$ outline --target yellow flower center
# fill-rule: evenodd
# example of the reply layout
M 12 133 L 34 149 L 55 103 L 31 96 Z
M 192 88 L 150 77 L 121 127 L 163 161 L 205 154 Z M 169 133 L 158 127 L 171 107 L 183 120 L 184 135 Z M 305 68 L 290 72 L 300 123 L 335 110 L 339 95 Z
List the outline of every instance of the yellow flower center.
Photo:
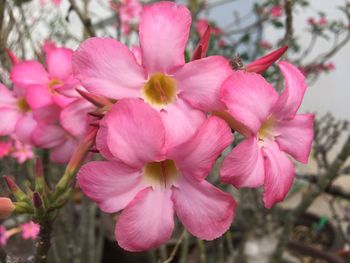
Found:
M 30 111 L 30 107 L 25 99 L 25 97 L 21 97 L 17 102 L 17 106 L 21 113 L 22 112 L 24 113 Z
M 173 102 L 176 96 L 176 81 L 172 78 L 161 73 L 154 73 L 150 78 L 147 83 L 143 86 L 142 91 L 145 101 L 153 106 L 158 107 L 162 107 L 167 105 Z
M 143 170 L 145 178 L 153 183 L 155 183 L 159 185 L 163 185 L 166 187 L 171 185 L 174 181 L 180 174 L 175 164 L 172 160 L 163 160 L 165 161 L 157 162 L 152 162 L 145 165 Z
M 48 84 L 49 91 L 52 93 L 55 93 L 54 87 L 57 86 L 63 85 L 64 84 L 61 80 L 57 79 L 52 79 Z
M 274 133 L 273 129 L 274 123 L 274 119 L 270 117 L 263 123 L 258 132 L 258 138 L 261 140 L 263 140 L 267 138 L 273 138 L 275 134 Z

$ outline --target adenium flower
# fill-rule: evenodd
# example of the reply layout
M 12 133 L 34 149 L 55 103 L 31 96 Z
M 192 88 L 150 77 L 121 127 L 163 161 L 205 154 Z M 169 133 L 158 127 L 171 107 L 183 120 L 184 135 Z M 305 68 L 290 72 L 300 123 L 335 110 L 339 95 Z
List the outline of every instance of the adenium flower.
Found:
M 2 117 L 0 124 L 0 135 L 14 135 L 23 142 L 29 143 L 31 139 L 31 133 L 35 126 L 36 122 L 33 117 L 31 109 L 21 89 L 17 88 L 13 91 L 9 90 L 8 88 L 1 84 L 0 85 L 0 113 Z
M 7 243 L 7 239 L 8 241 L 9 236 L 6 229 L 3 225 L 0 225 L 0 246 L 5 246 Z
M 227 106 L 229 112 L 233 119 L 231 126 L 246 137 L 225 159 L 221 168 L 221 180 L 238 188 L 245 187 L 257 187 L 264 186 L 263 200 L 266 207 L 271 208 L 275 203 L 284 199 L 292 185 L 294 178 L 294 167 L 289 155 L 298 161 L 306 164 L 310 153 L 313 136 L 313 114 L 296 114 L 301 103 L 306 89 L 306 85 L 303 76 L 296 67 L 286 62 L 279 62 L 278 64 L 285 78 L 286 87 L 280 97 L 273 87 L 261 76 L 257 74 L 240 71 L 233 72 L 232 76 L 225 81 L 222 88 L 222 99 Z
M 55 104 L 63 108 L 73 100 L 61 94 L 72 96 L 76 95 L 75 88 L 78 83 L 73 77 L 72 70 L 72 50 L 65 48 L 58 48 L 52 47 L 46 50 L 46 58 L 47 70 L 37 61 L 32 60 L 30 61 L 23 61 L 15 64 L 11 71 L 10 77 L 13 83 L 17 86 L 25 89 L 25 94 L 26 100 L 32 109 L 35 109 Z
M 56 5 L 54 6 L 59 6 L 62 0 L 51 0 L 52 4 Z M 40 0 L 41 5 L 45 5 L 46 4 L 48 0 Z
M 0 158 L 2 158 L 8 155 L 10 152 L 12 148 L 12 144 L 11 140 L 3 140 L 5 141 L 0 141 Z
M 97 203 L 103 212 L 112 213 L 122 211 L 116 224 L 115 235 L 120 246 L 129 251 L 141 251 L 154 248 L 166 242 L 171 236 L 174 226 L 174 210 L 181 222 L 190 233 L 199 238 L 207 240 L 215 239 L 224 233 L 231 224 L 236 204 L 230 195 L 213 186 L 205 180 L 217 157 L 230 143 L 233 139 L 231 131 L 224 121 L 214 116 L 207 118 L 193 136 L 185 143 L 170 148 L 167 142 L 165 127 L 158 112 L 140 99 L 124 99 L 117 102 L 103 119 L 104 125 L 102 129 L 103 135 L 97 137 L 97 146 L 108 161 L 96 161 L 85 164 L 78 173 L 78 182 L 85 194 Z
M 32 221 L 29 221 L 29 222 L 21 224 L 20 226 L 21 230 L 21 235 L 24 240 L 26 240 L 30 239 L 34 240 L 37 238 L 40 231 L 40 225 L 37 224 Z
M 117 100 L 125 98 L 141 98 L 159 112 L 166 128 L 169 143 L 176 145 L 188 139 L 204 121 L 205 115 L 198 110 L 206 111 L 225 108 L 219 97 L 219 90 L 224 80 L 229 76 L 231 69 L 227 60 L 220 56 L 213 56 L 196 60 L 185 64 L 184 52 L 189 33 L 191 22 L 191 13 L 185 6 L 176 4 L 172 2 L 159 2 L 145 7 L 141 16 L 139 31 L 142 60 L 142 65 L 138 64 L 132 52 L 123 44 L 113 39 L 105 38 L 91 38 L 83 42 L 73 57 L 73 70 L 76 76 L 87 90 L 94 94 Z
M 18 163 L 22 164 L 23 163 L 27 160 L 29 159 L 33 159 L 34 158 L 34 154 L 32 148 L 33 147 L 29 144 L 22 143 L 22 142 L 15 138 L 12 140 L 14 141 L 14 145 L 11 152 L 11 157 L 16 158 Z
M 277 18 L 282 16 L 283 12 L 283 7 L 280 5 L 275 5 L 271 8 L 270 12 L 272 17 Z
M 121 0 L 118 6 L 119 17 L 121 24 L 121 30 L 123 34 L 127 35 L 131 33 L 131 28 L 139 23 L 140 17 L 142 10 L 142 5 L 139 0 Z

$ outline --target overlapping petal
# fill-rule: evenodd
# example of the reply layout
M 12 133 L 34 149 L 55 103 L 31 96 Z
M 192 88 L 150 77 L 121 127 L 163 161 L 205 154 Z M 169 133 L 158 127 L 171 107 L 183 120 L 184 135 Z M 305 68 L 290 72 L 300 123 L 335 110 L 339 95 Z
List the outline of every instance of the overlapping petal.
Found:
M 78 144 L 78 142 L 76 139 L 72 138 L 65 138 L 65 140 L 61 143 L 52 149 L 51 153 L 50 154 L 50 160 L 56 163 L 62 163 L 60 164 L 68 163 L 72 155 Z
M 229 183 L 238 188 L 245 187 L 260 187 L 264 182 L 264 158 L 261 150 L 258 145 L 258 141 L 256 137 L 251 137 L 244 140 L 234 148 L 230 154 L 226 157 L 221 167 L 221 182 Z
M 278 144 L 280 149 L 286 152 L 292 156 L 298 161 L 303 163 L 307 163 L 310 154 L 314 133 L 313 129 L 314 119 L 314 114 L 297 114 L 293 119 L 289 120 L 283 120 L 276 123 L 274 130 L 277 135 L 275 139 Z
M 53 95 L 49 90 L 46 84 L 41 85 L 37 84 L 33 85 L 27 86 L 26 91 L 26 100 L 30 107 L 34 109 L 36 109 L 47 106 L 53 103 L 53 99 L 52 98 Z
M 170 150 L 169 157 L 174 160 L 181 172 L 195 177 L 200 180 L 204 179 L 209 173 L 217 157 L 233 140 L 233 136 L 229 127 L 224 121 L 217 117 L 211 116 L 206 120 L 193 136 L 187 141 Z
M 0 107 L 7 107 L 14 108 L 17 100 L 11 91 L 5 86 L 0 83 Z
M 178 187 L 174 188 L 172 198 L 174 202 L 174 206 L 177 216 L 188 231 L 196 237 L 206 240 L 212 240 L 220 236 L 229 229 L 233 219 L 236 203 L 232 197 L 228 194 L 213 186 L 205 180 L 199 182 L 190 176 L 181 179 L 178 183 Z
M 305 92 L 307 87 L 305 81 L 303 74 L 293 65 L 284 61 L 278 62 L 278 64 L 285 78 L 285 88 L 282 93 L 278 100 L 278 101 L 273 110 L 273 114 L 276 118 L 280 119 L 284 119 L 293 118 L 300 106 Z
M 143 167 L 146 163 L 163 159 L 165 152 L 165 130 L 162 121 L 158 112 L 140 99 L 125 99 L 117 102 L 105 117 L 105 122 L 107 126 L 107 144 L 110 151 L 115 157 L 134 167 Z
M 274 142 L 270 142 L 264 147 L 264 151 L 266 156 L 265 161 L 265 172 L 264 191 L 263 198 L 264 204 L 266 208 L 270 208 L 277 202 L 284 200 L 290 189 L 293 183 L 295 173 L 293 164 L 286 154 L 279 149 L 278 145 Z
M 10 76 L 11 79 L 14 84 L 23 87 L 25 87 L 29 85 L 38 85 L 47 84 L 49 80 L 49 78 L 48 74 L 45 69 L 39 62 L 35 61 L 23 61 L 25 62 L 21 62 L 14 65 L 11 71 Z
M 0 110 L 1 121 L 0 122 L 0 135 L 9 135 L 14 131 L 19 115 L 18 111 L 15 109 L 1 107 Z
M 98 204 L 101 209 L 105 212 L 114 213 L 124 209 L 141 190 L 146 187 L 144 184 L 139 170 L 130 167 L 120 162 L 112 161 L 114 162 L 107 162 L 95 161 L 84 165 L 80 170 L 77 177 L 80 186 L 86 195 Z
M 243 71 L 234 71 L 230 77 L 223 84 L 221 92 L 221 98 L 225 103 L 231 115 L 239 122 L 246 126 L 250 130 L 252 134 L 256 134 L 260 128 L 262 124 L 268 117 L 271 113 L 271 111 L 278 99 L 278 94 L 270 84 L 261 76 L 255 73 L 247 73 Z
M 32 139 L 35 145 L 39 147 L 47 148 L 51 148 L 57 146 L 61 144 L 65 141 L 65 137 L 66 131 L 65 133 L 64 129 L 57 125 L 48 124 L 44 123 L 38 123 L 32 134 Z
M 145 6 L 141 16 L 141 21 L 139 27 L 140 46 L 142 51 L 142 62 L 147 71 L 148 75 L 158 72 L 167 73 L 171 73 L 174 68 L 181 66 L 185 63 L 184 54 L 186 43 L 188 39 L 191 22 L 191 15 L 188 9 L 183 5 L 178 5 L 172 2 L 160 2 L 152 5 Z
M 173 212 L 174 212 L 170 189 L 160 189 L 154 190 L 151 188 L 146 188 L 137 194 L 137 195 L 133 200 L 123 211 L 117 222 L 115 233 L 118 244 L 123 248 L 129 251 L 142 251 L 155 248 L 164 243 L 169 239 L 172 233 L 174 226 Z
M 180 90 L 180 97 L 185 100 L 193 107 L 206 111 L 217 110 L 221 110 L 226 108 L 220 100 L 220 88 L 223 83 L 232 72 L 228 62 L 225 58 L 218 56 L 209 57 L 189 62 L 175 72 L 174 77 L 176 80 L 178 89 Z
M 51 48 L 53 49 L 49 49 L 46 53 L 46 61 L 48 69 L 49 74 L 52 79 L 57 79 L 62 81 L 68 79 L 72 74 L 72 60 L 73 52 L 71 49 L 65 48 Z
M 131 51 L 124 45 L 114 39 L 104 38 L 90 38 L 81 44 L 78 50 L 74 53 L 73 60 L 73 71 L 75 75 L 81 82 L 86 89 L 92 93 L 115 99 L 135 97 L 140 97 L 140 89 L 144 83 L 146 78 L 143 68 L 137 63 L 135 58 Z

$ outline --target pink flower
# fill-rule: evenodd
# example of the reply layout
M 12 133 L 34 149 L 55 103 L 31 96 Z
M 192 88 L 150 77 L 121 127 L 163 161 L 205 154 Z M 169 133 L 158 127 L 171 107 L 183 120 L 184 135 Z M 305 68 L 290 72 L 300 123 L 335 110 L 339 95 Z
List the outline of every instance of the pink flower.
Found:
M 276 5 L 272 7 L 270 11 L 272 17 L 277 18 L 281 16 L 282 16 L 283 12 L 283 7 L 280 5 Z
M 51 0 L 52 3 L 56 6 L 60 5 L 61 1 L 62 0 Z M 47 0 L 39 0 L 41 1 L 41 5 L 45 5 L 47 2 Z
M 2 158 L 8 155 L 10 152 L 12 148 L 12 142 L 9 140 L 5 140 L 7 141 L 0 141 L 0 158 Z
M 31 108 L 35 109 L 55 104 L 63 108 L 73 100 L 63 95 L 74 96 L 75 92 L 75 88 L 78 83 L 73 77 L 72 72 L 72 50 L 65 48 L 56 48 L 52 46 L 50 48 L 46 48 L 46 57 L 47 71 L 38 61 L 25 61 L 15 64 L 11 71 L 10 77 L 14 84 L 21 88 L 25 89 L 26 99 Z
M 32 221 L 30 221 L 26 223 L 20 225 L 22 232 L 22 238 L 25 240 L 31 239 L 35 240 L 37 238 L 40 231 L 40 225 L 37 224 Z
M 12 149 L 11 156 L 17 159 L 17 162 L 21 164 L 25 162 L 26 160 L 35 158 L 34 157 L 34 154 L 32 148 L 32 146 L 28 144 L 25 144 L 21 142 L 17 139 L 14 139 L 14 148 Z
M 169 147 L 166 140 L 166 129 L 158 112 L 140 99 L 124 99 L 115 104 L 102 121 L 101 128 L 97 137 L 97 145 L 108 161 L 99 161 L 91 162 L 83 166 L 78 174 L 78 181 L 85 194 L 96 202 L 104 212 L 113 213 L 123 210 L 117 222 L 115 232 L 116 238 L 120 246 L 129 251 L 141 251 L 154 248 L 166 242 L 171 236 L 174 226 L 174 210 L 181 222 L 190 233 L 199 238 L 209 240 L 215 239 L 224 233 L 231 224 L 236 203 L 229 194 L 223 192 L 209 183 L 205 179 L 212 167 L 217 157 L 231 142 L 233 138 L 230 129 L 221 119 L 212 116 L 207 119 L 187 142 L 174 147 Z
M 30 106 L 29 106 L 25 97 L 23 94 L 24 92 L 20 88 L 16 88 L 14 91 L 10 91 L 8 88 L 1 84 L 0 85 L 0 113 L 2 117 L 0 124 L 0 136 L 9 135 L 15 135 L 19 139 L 24 142 L 29 143 L 31 140 L 31 133 L 34 128 L 36 124 Z
M 137 25 L 139 22 L 141 13 L 143 8 L 142 5 L 139 0 L 123 0 L 123 2 L 122 0 L 118 6 L 119 16 L 119 17 L 121 24 L 121 29 L 123 34 L 128 35 L 131 33 L 132 27 Z
M 219 97 L 219 89 L 224 80 L 229 76 L 231 69 L 227 60 L 220 56 L 213 56 L 196 60 L 185 64 L 184 52 L 189 35 L 191 20 L 191 15 L 188 9 L 182 5 L 177 5 L 171 2 L 159 2 L 145 7 L 141 17 L 139 29 L 142 65 L 138 64 L 132 52 L 124 45 L 116 40 L 105 38 L 91 38 L 82 43 L 73 58 L 73 67 L 76 77 L 81 81 L 83 86 L 91 93 L 118 100 L 125 98 L 141 98 L 158 111 L 167 130 L 167 136 L 170 144 L 178 144 L 188 139 L 203 122 L 205 117 L 198 109 L 205 111 L 225 108 Z
M 271 49 L 272 47 L 271 43 L 267 42 L 268 41 L 261 40 L 259 44 L 259 46 L 263 49 Z
M 0 246 L 5 246 L 7 243 L 7 239 L 8 241 L 9 236 L 5 227 L 1 225 L 0 226 Z
M 284 199 L 292 185 L 294 178 L 294 167 L 288 155 L 301 162 L 306 163 L 310 153 L 313 136 L 313 124 L 314 116 L 310 114 L 296 114 L 301 103 L 306 89 L 304 78 L 297 68 L 286 62 L 279 62 L 278 64 L 285 78 L 286 86 L 283 92 L 280 96 L 268 82 L 258 74 L 241 71 L 235 71 L 222 86 L 222 98 L 236 124 L 234 128 L 244 134 L 246 138 L 231 152 L 225 160 L 221 169 L 221 177 L 223 182 L 229 183 L 238 188 L 245 187 L 257 187 L 264 186 L 263 200 L 266 207 L 271 208 L 275 203 Z
M 218 27 L 210 25 L 208 20 L 204 19 L 198 19 L 196 25 L 196 30 L 200 37 L 202 38 L 208 26 L 209 26 L 210 30 L 210 31 L 214 36 L 218 36 L 222 34 L 223 33 L 221 29 Z
M 318 25 L 322 26 L 326 26 L 328 24 L 328 20 L 323 16 L 319 19 L 318 24 Z

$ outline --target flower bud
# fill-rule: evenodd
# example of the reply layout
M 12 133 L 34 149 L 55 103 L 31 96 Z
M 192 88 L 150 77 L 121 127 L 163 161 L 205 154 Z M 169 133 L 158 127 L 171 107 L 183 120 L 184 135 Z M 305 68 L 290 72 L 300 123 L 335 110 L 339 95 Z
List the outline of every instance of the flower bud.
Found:
M 35 190 L 40 193 L 43 193 L 45 189 L 45 181 L 43 169 L 42 164 L 39 158 L 37 158 L 35 162 Z
M 283 55 L 288 48 L 288 46 L 284 46 L 284 47 L 278 49 L 254 61 L 246 66 L 246 71 L 249 72 L 254 72 L 260 74 L 261 74 L 277 60 Z
M 15 208 L 14 204 L 12 203 L 11 199 L 4 197 L 0 197 L 0 219 L 4 219 L 9 217 L 13 212 Z
M 5 176 L 3 177 L 9 189 L 18 201 L 28 201 L 28 197 L 26 195 L 17 185 L 13 179 L 9 176 Z
M 33 195 L 32 200 L 33 198 L 33 204 L 35 208 L 41 208 L 43 204 L 42 198 L 41 197 L 39 193 L 38 192 L 34 192 Z
M 204 33 L 195 49 L 191 60 L 193 61 L 194 60 L 200 59 L 205 57 L 209 46 L 210 36 L 211 30 L 209 25 L 208 24 L 207 28 Z
M 95 95 L 80 89 L 76 89 L 79 94 L 87 100 L 93 104 L 98 107 L 110 106 L 113 105 L 113 102 L 108 99 L 104 97 Z

